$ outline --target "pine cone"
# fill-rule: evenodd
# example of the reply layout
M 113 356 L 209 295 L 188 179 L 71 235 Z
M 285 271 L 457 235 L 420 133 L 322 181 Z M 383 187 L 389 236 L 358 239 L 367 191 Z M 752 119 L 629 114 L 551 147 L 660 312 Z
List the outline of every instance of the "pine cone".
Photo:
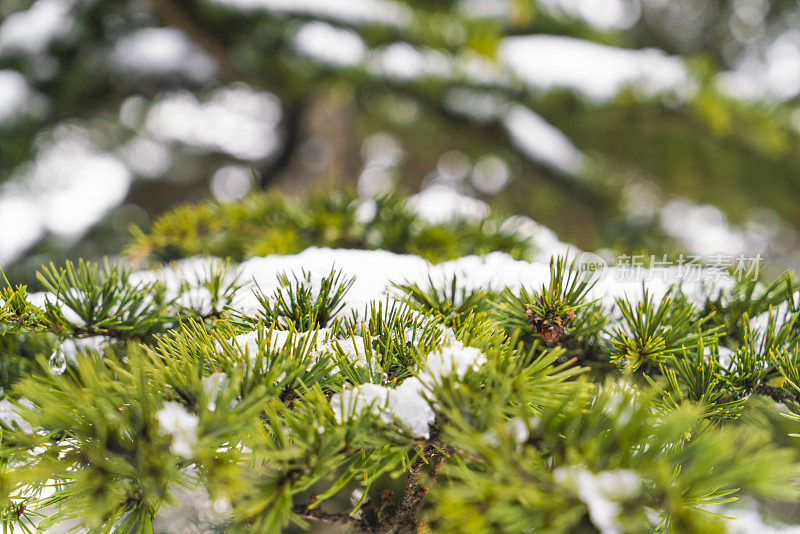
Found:
M 531 305 L 527 305 L 526 310 L 527 320 L 527 324 L 533 327 L 540 335 L 545 342 L 549 344 L 555 343 L 570 332 L 564 327 L 564 322 L 568 321 L 575 318 L 575 314 L 555 314 L 552 318 L 548 317 L 543 317 L 535 311 Z

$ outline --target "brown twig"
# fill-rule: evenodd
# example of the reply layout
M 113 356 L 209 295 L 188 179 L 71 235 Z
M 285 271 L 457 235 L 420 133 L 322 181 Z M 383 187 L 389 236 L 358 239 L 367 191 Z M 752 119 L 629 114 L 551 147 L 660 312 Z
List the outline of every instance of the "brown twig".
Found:
M 767 396 L 776 402 L 782 402 L 791 401 L 796 403 L 800 403 L 800 395 L 786 390 L 784 388 L 772 386 L 764 384 L 759 384 L 754 390 L 755 393 Z
M 377 532 L 385 533 L 404 532 L 417 532 L 421 511 L 426 497 L 429 492 L 429 486 L 423 482 L 435 481 L 438 476 L 441 466 L 447 458 L 447 454 L 437 442 L 433 441 L 427 443 L 424 447 L 421 455 L 414 461 L 405 481 L 404 494 L 393 516 L 383 525 L 378 525 Z M 422 470 L 427 464 L 432 466 L 427 480 L 424 480 Z
M 344 514 L 329 513 L 318 509 L 312 509 L 305 505 L 295 505 L 292 511 L 301 518 L 335 524 L 349 526 L 364 532 L 373 532 L 372 526 L 364 520 Z

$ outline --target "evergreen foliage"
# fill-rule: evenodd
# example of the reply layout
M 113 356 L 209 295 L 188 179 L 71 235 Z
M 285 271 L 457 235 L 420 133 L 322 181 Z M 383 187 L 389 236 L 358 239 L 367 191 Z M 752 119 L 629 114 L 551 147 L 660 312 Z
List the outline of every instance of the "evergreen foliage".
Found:
M 503 286 L 472 281 L 468 272 L 398 281 L 363 307 L 351 304 L 368 272 L 350 272 L 337 264 L 281 270 L 268 289 L 245 276 L 240 264 L 192 259 L 148 271 L 82 262 L 43 266 L 38 276 L 46 292 L 29 295 L 24 285 L 2 289 L 0 384 L 4 388 L 0 483 L 3 526 L 34 532 L 69 523 L 97 532 L 161 532 L 184 528 L 169 523 L 172 512 L 206 504 L 213 530 L 265 532 L 330 523 L 361 532 L 698 532 L 724 532 L 734 499 L 745 496 L 780 514 L 771 504 L 798 499 L 800 410 L 800 314 L 789 274 L 771 285 L 739 284 L 698 295 L 677 284 L 661 295 L 645 286 L 624 298 L 609 299 L 596 292 L 602 276 L 582 271 L 570 257 L 552 258 L 546 283 Z M 215 233 L 203 227 L 179 240 L 175 225 L 203 225 L 185 208 L 166 216 L 149 235 L 138 235 L 136 250 L 205 251 Z M 271 197 L 259 196 L 232 206 L 206 204 L 196 217 L 218 221 L 226 238 Z M 462 223 L 436 226 L 451 242 L 461 239 Z M 350 220 L 351 202 L 339 204 L 337 221 Z M 251 250 L 243 239 L 231 245 L 239 258 Z M 330 233 L 341 237 L 343 227 L 334 221 Z M 232 212 L 245 214 L 233 225 Z
M 408 198 L 397 192 L 387 193 L 373 200 L 362 200 L 349 191 L 307 193 L 296 200 L 274 192 L 252 194 L 242 201 L 231 203 L 214 201 L 177 207 L 159 218 L 147 234 L 137 231 L 131 250 L 134 256 L 147 256 L 164 261 L 201 254 L 218 256 L 240 260 L 244 257 L 296 253 L 311 246 L 336 248 L 381 249 L 399 253 L 417 254 L 436 263 L 473 253 L 484 254 L 498 249 L 519 258 L 526 256 L 531 246 L 513 232 L 500 229 L 501 220 L 493 216 L 472 220 L 459 219 L 446 223 L 434 224 L 426 221 L 408 207 Z M 358 210 L 365 207 L 368 214 L 360 216 Z

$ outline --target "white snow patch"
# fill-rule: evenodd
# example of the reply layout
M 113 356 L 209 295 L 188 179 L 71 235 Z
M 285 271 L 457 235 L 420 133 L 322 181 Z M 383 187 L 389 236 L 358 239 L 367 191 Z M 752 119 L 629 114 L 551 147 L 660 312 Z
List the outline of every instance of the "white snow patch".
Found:
M 331 399 L 331 404 L 337 419 L 341 423 L 361 414 L 365 409 L 369 408 L 386 422 L 390 423 L 396 420 L 414 436 L 427 439 L 429 435 L 429 426 L 434 423 L 435 413 L 425 397 L 425 391 L 433 387 L 444 377 L 454 375 L 461 380 L 469 369 L 476 369 L 485 363 L 486 357 L 476 348 L 464 346 L 456 340 L 453 345 L 441 347 L 427 356 L 427 360 L 419 374 L 406 379 L 395 389 L 376 384 L 361 384 L 335 395 Z
M 212 500 L 204 486 L 196 480 L 197 478 L 194 468 L 190 467 L 184 471 L 191 475 L 193 483 L 182 485 L 176 485 L 170 488 L 170 498 L 162 502 L 154 519 L 153 530 L 163 534 L 205 534 L 225 530 L 231 521 L 229 514 L 232 505 L 227 497 L 222 496 Z M 47 534 L 58 534 L 49 530 Z
M 336 0 L 213 0 L 224 6 L 245 11 L 256 11 L 260 10 L 281 13 L 304 14 L 317 15 L 348 22 L 362 23 L 407 24 L 412 16 L 410 10 L 401 3 L 385 0 L 350 0 L 343 2 Z
M 310 248 L 296 255 L 277 255 L 249 259 L 238 267 L 239 280 L 247 285 L 235 296 L 234 307 L 243 312 L 252 314 L 260 306 L 252 291 L 257 285 L 264 295 L 269 295 L 281 286 L 276 278 L 279 273 L 300 273 L 302 269 L 311 274 L 312 287 L 335 266 L 348 276 L 355 276 L 355 281 L 345 300 L 345 314 L 362 312 L 370 302 L 383 298 L 393 282 L 420 284 L 423 288 L 428 286 L 431 279 L 435 282 L 449 281 L 457 274 L 459 288 L 501 290 L 507 287 L 515 291 L 523 287 L 536 291 L 549 283 L 550 277 L 548 252 L 560 252 L 566 245 L 559 242 L 553 237 L 543 236 L 544 249 L 534 261 L 515 260 L 506 253 L 493 252 L 483 256 L 472 255 L 434 265 L 417 256 L 396 254 L 385 251 L 376 251 Z M 729 275 L 717 269 L 684 269 L 680 267 L 650 268 L 621 266 L 603 268 L 597 275 L 598 281 L 589 294 L 590 299 L 601 299 L 604 305 L 613 308 L 616 297 L 641 298 L 643 281 L 656 300 L 663 297 L 670 288 L 678 286 L 691 301 L 701 303 L 709 295 L 725 294 L 733 287 L 734 281 Z
M 370 66 L 373 71 L 389 78 L 404 80 L 410 80 L 422 77 L 450 77 L 454 71 L 454 66 L 450 57 L 439 51 L 431 49 L 420 49 L 406 42 L 397 42 L 374 51 L 370 60 Z
M 528 422 L 519 417 L 516 417 L 506 423 L 507 430 L 517 446 L 520 446 L 527 441 L 530 433 L 530 428 L 535 428 L 538 424 L 538 419 L 534 417 L 530 418 Z M 501 443 L 495 431 L 492 429 L 484 434 L 485 441 L 491 445 L 496 446 Z
M 323 62 L 342 66 L 359 64 L 366 56 L 367 46 L 358 34 L 350 30 L 338 28 L 324 22 L 312 22 L 303 25 L 295 36 L 294 45 L 300 53 Z
M 0 267 L 8 264 L 37 242 L 45 234 L 44 218 L 42 213 L 37 209 L 37 205 L 32 199 L 17 195 L 8 194 L 4 195 L 0 189 L 0 228 L 4 229 L 0 234 Z M 15 231 L 9 231 L 12 227 Z
M 173 401 L 167 401 L 163 406 L 156 414 L 161 433 L 172 435 L 171 451 L 175 454 L 189 458 L 192 456 L 194 447 L 198 440 L 197 432 L 199 424 L 199 419 L 196 415 L 190 414 L 180 403 Z
M 679 58 L 668 56 L 662 51 L 650 48 L 637 50 L 617 48 L 570 37 L 543 35 L 529 35 L 505 38 L 498 52 L 500 60 L 532 87 L 546 89 L 559 87 L 573 89 L 594 100 L 603 101 L 614 97 L 624 86 L 632 86 L 648 94 L 670 91 L 681 93 L 691 89 L 691 84 L 686 67 Z
M 177 73 L 197 82 L 205 81 L 213 77 L 217 71 L 216 63 L 210 55 L 201 49 L 183 32 L 175 28 L 145 28 L 126 35 L 117 41 L 111 57 L 111 62 L 114 69 L 123 72 L 127 71 L 135 75 L 153 75 L 160 76 Z
M 428 355 L 424 367 L 417 377 L 422 385 L 431 386 L 446 377 L 454 375 L 461 380 L 469 370 L 476 370 L 486 362 L 486 356 L 477 348 L 465 346 L 456 340 L 454 344 L 440 348 Z
M 15 70 L 5 69 L 0 70 L 0 126 L 10 122 L 26 112 L 28 106 L 28 102 L 32 97 L 32 91 L 24 76 Z
M 756 343 L 760 343 L 766 336 L 771 318 L 774 318 L 774 331 L 777 333 L 780 329 L 784 327 L 791 318 L 793 313 L 788 302 L 784 301 L 777 306 L 772 307 L 768 310 L 754 317 L 750 318 L 750 325 L 751 329 L 754 333 Z M 795 292 L 793 298 L 795 310 L 800 302 L 800 292 Z
M 455 189 L 440 185 L 433 185 L 414 195 L 409 199 L 408 207 L 428 223 L 437 224 L 460 219 L 479 220 L 489 215 L 489 209 L 486 203 L 469 196 L 459 193 Z
M 59 351 L 66 362 L 74 362 L 77 354 L 80 352 L 88 350 L 95 350 L 100 351 L 108 343 L 108 339 L 104 336 L 90 336 L 90 337 L 71 339 L 66 339 L 59 344 L 55 351 Z
M 251 189 L 253 182 L 253 169 L 242 165 L 225 165 L 217 170 L 213 175 L 210 186 L 212 192 L 217 199 L 223 202 L 232 202 L 244 198 Z
M 580 19 L 600 29 L 628 29 L 638 20 L 641 10 L 639 2 L 633 2 L 622 0 L 540 0 L 541 4 L 556 14 L 562 14 Z
M 52 42 L 68 36 L 74 27 L 74 18 L 71 13 L 74 4 L 74 0 L 37 0 L 29 9 L 12 13 L 5 18 L 0 25 L 0 56 L 16 53 L 35 55 L 44 53 Z
M 24 186 L 30 190 L 38 205 L 47 229 L 64 240 L 76 239 L 90 227 L 103 218 L 105 214 L 124 200 L 129 188 L 131 179 L 130 171 L 114 156 L 96 150 L 83 138 L 68 136 L 60 139 L 40 151 L 31 169 L 24 177 Z
M 201 102 L 190 92 L 175 93 L 162 98 L 153 105 L 146 118 L 146 129 L 157 138 L 166 141 L 176 141 L 202 148 L 221 151 L 245 160 L 257 160 L 269 156 L 277 146 L 276 128 L 281 116 L 281 108 L 278 99 L 270 93 L 253 91 L 247 87 L 232 86 L 215 91 L 206 101 Z
M 622 510 L 620 502 L 635 497 L 641 489 L 641 479 L 637 473 L 624 469 L 594 473 L 580 467 L 564 467 L 554 470 L 554 477 L 556 481 L 573 487 L 582 501 L 586 504 L 592 522 L 602 534 L 621 534 L 622 530 L 618 517 Z
M 258 286 L 264 295 L 271 295 L 279 286 L 277 275 L 281 273 L 300 273 L 302 269 L 311 274 L 313 287 L 315 281 L 329 274 L 332 267 L 342 271 L 347 276 L 357 275 L 354 283 L 346 298 L 346 306 L 342 314 L 362 312 L 372 301 L 383 297 L 391 281 L 401 281 L 406 278 L 423 280 L 431 264 L 419 256 L 401 255 L 385 251 L 347 250 L 338 250 L 312 247 L 296 255 L 274 255 L 249 259 L 241 264 L 239 269 L 240 279 L 243 283 L 251 283 L 250 289 L 243 291 L 235 306 L 245 313 L 251 313 L 260 307 L 251 289 Z
M 543 262 L 547 261 L 554 256 L 561 256 L 574 255 L 581 252 L 577 247 L 560 241 L 552 230 L 545 226 L 538 223 L 527 216 L 515 215 L 505 220 L 501 226 L 501 230 L 516 233 L 520 236 L 529 240 L 532 246 L 531 260 Z
M 725 94 L 734 98 L 752 100 L 765 99 L 782 101 L 796 97 L 800 92 L 800 31 L 792 27 L 775 37 L 772 41 L 757 48 L 753 47 L 738 58 L 733 69 L 718 74 L 715 81 L 718 89 Z
M 157 141 L 146 135 L 142 135 L 134 138 L 129 142 L 118 150 L 118 154 L 129 168 L 134 172 L 147 178 L 157 178 L 162 176 L 168 171 L 172 164 L 173 160 L 171 151 L 162 143 Z
M 216 399 L 227 380 L 227 374 L 220 372 L 216 372 L 202 379 L 202 383 L 204 391 L 208 399 L 208 403 L 207 407 L 209 411 L 215 411 L 216 405 Z
M 800 526 L 796 525 L 774 524 L 768 524 L 764 522 L 757 510 L 730 506 L 713 511 L 729 517 L 725 521 L 729 534 L 800 534 Z
M 507 99 L 504 97 L 495 93 L 460 87 L 456 87 L 447 91 L 444 97 L 443 104 L 450 110 L 470 118 L 475 121 L 485 123 L 499 118 L 506 109 Z
M 434 422 L 434 414 L 427 402 L 416 389 L 405 386 L 407 379 L 402 385 L 395 389 L 375 384 L 361 384 L 333 396 L 330 402 L 336 418 L 340 424 L 360 415 L 363 411 L 369 409 L 374 413 L 380 416 L 383 421 L 390 423 L 397 421 L 414 436 L 427 439 L 430 435 L 428 426 Z
M 20 426 L 21 429 L 26 432 L 31 432 L 32 428 L 30 424 L 19 414 L 17 408 L 8 399 L 4 398 L 0 401 L 0 418 L 6 425 L 12 425 L 15 423 Z
M 176 301 L 176 305 L 196 311 L 200 316 L 206 316 L 215 311 L 213 305 L 213 296 L 210 290 L 206 287 L 200 287 L 192 288 L 180 294 Z
M 746 254 L 753 257 L 757 252 L 766 250 L 770 240 L 768 233 L 751 230 L 739 230 L 731 226 L 722 212 L 716 207 L 710 204 L 698 205 L 686 200 L 674 200 L 669 202 L 661 209 L 660 218 L 661 224 L 667 233 L 680 240 L 692 254 L 709 255 L 721 254 L 733 255 Z
M 56 127 L 55 141 L 40 148 L 35 160 L 16 169 L 9 180 L 0 189 L 0 219 L 15 217 L 5 228 L 14 228 L 14 235 L 7 231 L 0 233 L 0 264 L 11 261 L 48 231 L 65 241 L 76 240 L 126 198 L 132 176 L 126 166 L 110 154 L 96 150 L 82 130 L 70 127 Z
M 522 149 L 531 159 L 545 164 L 557 170 L 569 175 L 577 174 L 583 166 L 583 155 L 562 132 L 528 108 L 522 105 L 516 105 L 507 112 L 503 120 L 504 125 L 514 143 Z

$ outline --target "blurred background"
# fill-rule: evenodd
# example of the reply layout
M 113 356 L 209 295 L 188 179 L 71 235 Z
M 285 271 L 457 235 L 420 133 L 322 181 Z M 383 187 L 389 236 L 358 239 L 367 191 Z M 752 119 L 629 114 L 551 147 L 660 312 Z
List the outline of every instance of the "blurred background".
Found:
M 366 198 L 392 187 L 412 192 L 429 187 L 451 188 L 487 201 L 496 212 L 528 215 L 583 249 L 620 253 L 763 254 L 772 271 L 799 265 L 800 195 L 800 8 L 794 0 L 731 0 L 0 0 L 0 265 L 13 281 L 30 281 L 32 270 L 44 261 L 118 254 L 129 240 L 131 224 L 145 229 L 155 216 L 177 203 L 212 197 L 229 203 L 258 188 L 277 188 L 293 195 L 311 189 L 350 187 Z

